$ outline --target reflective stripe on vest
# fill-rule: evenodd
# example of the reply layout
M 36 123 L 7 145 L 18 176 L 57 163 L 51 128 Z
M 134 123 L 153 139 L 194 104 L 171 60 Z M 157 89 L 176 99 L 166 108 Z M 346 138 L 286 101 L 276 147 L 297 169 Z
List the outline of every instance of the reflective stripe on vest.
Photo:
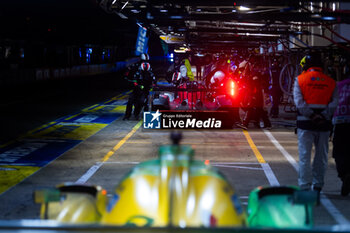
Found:
M 304 99 L 307 104 L 318 105 L 326 105 L 330 102 L 336 83 L 332 78 L 323 73 L 321 68 L 316 67 L 312 67 L 305 72 L 298 76 L 298 83 Z

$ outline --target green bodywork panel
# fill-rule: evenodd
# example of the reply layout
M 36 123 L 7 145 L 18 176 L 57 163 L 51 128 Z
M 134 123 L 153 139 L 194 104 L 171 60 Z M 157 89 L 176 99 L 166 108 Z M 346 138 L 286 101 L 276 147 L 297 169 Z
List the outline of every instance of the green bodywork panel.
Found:
M 300 193 L 299 188 L 292 186 L 286 187 L 259 187 L 255 189 L 250 193 L 248 201 L 248 225 L 251 227 L 261 227 L 294 228 L 312 227 L 313 223 L 313 219 L 312 218 L 313 214 L 312 210 L 315 203 L 313 192 L 309 195 L 306 193 Z
M 134 167 L 127 175 L 124 179 L 135 176 L 144 175 L 158 176 L 160 172 L 161 164 L 169 167 L 175 166 L 180 167 L 189 167 L 191 176 L 213 176 L 222 179 L 226 179 L 219 173 L 218 169 L 217 169 L 209 165 L 204 164 L 204 162 L 197 160 L 193 160 L 194 152 L 191 146 L 185 145 L 178 146 L 172 145 L 168 145 L 164 146 L 161 146 L 159 150 L 159 158 L 155 160 L 151 160 L 143 162 Z

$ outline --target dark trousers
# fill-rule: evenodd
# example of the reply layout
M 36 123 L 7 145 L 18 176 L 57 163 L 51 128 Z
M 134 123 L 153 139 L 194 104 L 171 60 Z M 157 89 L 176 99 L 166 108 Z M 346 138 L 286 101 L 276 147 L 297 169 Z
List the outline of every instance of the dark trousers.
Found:
M 271 92 L 272 102 L 272 106 L 270 111 L 270 115 L 274 117 L 278 117 L 279 113 L 279 109 L 280 101 L 282 94 L 279 88 L 275 87 L 273 87 Z
M 335 159 L 336 167 L 338 174 L 339 178 L 343 180 L 347 175 L 350 175 L 350 158 L 349 141 L 350 123 L 346 123 L 348 124 L 336 124 L 334 128 L 333 145 L 333 158 Z
M 134 107 L 133 115 L 137 118 L 138 118 L 141 111 L 144 106 L 145 102 L 145 98 L 147 97 L 146 93 L 140 90 L 135 89 L 130 95 L 128 101 L 124 118 L 130 118 L 130 117 L 132 114 L 133 105 Z
M 271 123 L 268 117 L 268 114 L 266 110 L 262 107 L 252 107 L 247 109 L 246 114 L 244 118 L 243 123 L 246 126 L 248 126 L 251 120 L 252 120 L 256 121 L 254 122 L 255 126 L 259 128 L 260 126 L 260 121 L 261 119 L 264 123 L 264 127 L 271 127 Z

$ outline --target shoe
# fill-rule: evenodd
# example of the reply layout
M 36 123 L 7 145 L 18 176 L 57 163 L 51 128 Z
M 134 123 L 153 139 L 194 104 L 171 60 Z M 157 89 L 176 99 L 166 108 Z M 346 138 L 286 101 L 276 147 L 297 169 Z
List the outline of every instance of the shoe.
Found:
M 240 128 L 244 129 L 245 130 L 249 129 L 248 128 L 247 126 L 241 123 L 236 123 L 235 125 Z
M 124 121 L 125 120 L 129 120 L 129 117 L 124 116 L 122 120 Z
M 273 128 L 271 126 L 267 126 L 265 127 L 264 125 L 263 129 L 270 130 Z
M 341 195 L 344 196 L 348 196 L 350 192 L 350 175 L 348 174 L 344 179 L 342 184 L 341 191 Z

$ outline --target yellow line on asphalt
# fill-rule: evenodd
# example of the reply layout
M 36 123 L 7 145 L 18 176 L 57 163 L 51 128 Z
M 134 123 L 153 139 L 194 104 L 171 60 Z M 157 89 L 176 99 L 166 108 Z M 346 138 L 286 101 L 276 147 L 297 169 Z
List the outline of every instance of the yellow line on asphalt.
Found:
M 142 120 L 138 122 L 133 128 L 119 143 L 110 151 L 105 155 L 102 161 L 102 162 L 106 162 L 122 145 L 139 129 L 142 124 Z
M 65 120 L 69 120 L 72 119 L 80 114 L 79 112 L 78 114 L 76 114 L 70 117 L 66 118 L 65 119 Z
M 261 154 L 257 148 L 255 144 L 249 134 L 247 130 L 243 130 L 243 132 L 248 142 L 256 157 L 260 164 L 261 163 L 266 163 L 266 162 Z

